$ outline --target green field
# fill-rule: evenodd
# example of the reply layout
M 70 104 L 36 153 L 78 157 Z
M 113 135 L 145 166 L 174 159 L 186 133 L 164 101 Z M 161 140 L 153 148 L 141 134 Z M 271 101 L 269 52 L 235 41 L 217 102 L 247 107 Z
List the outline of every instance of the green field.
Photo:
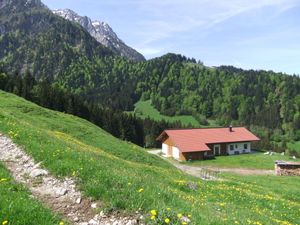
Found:
M 279 160 L 288 161 L 300 161 L 299 159 L 293 160 L 291 157 L 287 156 L 283 156 L 279 154 L 278 153 L 271 156 L 269 155 L 265 155 L 262 153 L 255 153 L 251 154 L 243 154 L 239 155 L 223 156 L 219 156 L 214 159 L 209 160 L 199 161 L 186 162 L 186 164 L 192 165 L 195 166 L 211 166 L 215 167 L 232 168 L 238 168 L 259 169 L 274 169 L 274 165 L 275 161 Z
M 30 194 L 26 188 L 21 185 L 16 183 L 10 176 L 8 172 L 0 162 L 0 224 L 14 225 L 37 224 L 43 224 L 48 225 L 59 224 L 60 222 L 59 218 L 53 215 L 50 210 L 45 208 L 38 202 L 30 197 L 29 196 Z
M 172 116 L 174 117 L 162 115 L 160 112 L 151 105 L 151 101 L 149 100 L 147 101 L 140 101 L 135 104 L 135 109 L 134 113 L 139 117 L 142 118 L 146 118 L 148 117 L 154 120 L 159 121 L 164 120 L 169 122 L 173 122 L 180 121 L 182 125 L 189 126 L 191 125 L 195 127 L 199 127 L 200 126 L 199 122 L 192 116 L 190 115 Z
M 43 161 L 43 165 L 56 177 L 73 176 L 85 196 L 102 201 L 103 209 L 107 211 L 118 210 L 129 213 L 135 213 L 138 209 L 145 214 L 146 218 L 150 218 L 150 210 L 157 210 L 159 219 L 170 218 L 172 224 L 179 224 L 177 214 L 191 215 L 191 224 L 212 224 L 216 225 L 227 224 L 299 224 L 300 194 L 300 177 L 253 176 L 244 177 L 227 174 L 221 175 L 227 178 L 222 181 L 203 181 L 185 174 L 179 171 L 166 161 L 148 153 L 138 146 L 119 140 L 92 124 L 82 119 L 69 115 L 45 109 L 12 95 L 0 91 L 0 131 L 9 136 L 18 144 L 24 147 L 26 151 L 37 161 Z M 8 202 L 1 204 L 0 217 L 2 219 L 17 217 L 22 214 L 12 210 Z M 49 215 L 39 223 L 35 221 L 23 224 L 39 224 L 56 223 L 54 219 Z M 14 184 L 8 183 L 5 189 L 10 195 L 14 193 Z M 150 224 L 165 224 L 156 218 Z M 25 219 L 31 219 L 29 212 Z M 196 188 L 189 188 L 192 183 Z M 7 177 L 7 173 L 1 176 Z M 1 202 L 3 198 L 1 194 Z

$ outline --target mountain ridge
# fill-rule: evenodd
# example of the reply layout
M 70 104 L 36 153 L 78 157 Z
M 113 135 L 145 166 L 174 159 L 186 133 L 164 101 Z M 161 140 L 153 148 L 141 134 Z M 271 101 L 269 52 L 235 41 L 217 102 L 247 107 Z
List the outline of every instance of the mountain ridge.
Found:
M 79 24 L 86 30 L 100 43 L 109 48 L 116 53 L 120 54 L 122 56 L 130 59 L 137 62 L 145 60 L 144 56 L 138 52 L 134 49 L 126 45 L 117 35 L 110 26 L 106 22 L 98 21 L 94 21 L 90 18 L 86 16 L 81 16 L 72 10 L 70 9 L 57 9 L 52 11 L 53 13 L 59 16 L 72 22 L 75 22 Z
M 20 11 L 20 9 L 40 8 L 48 9 L 48 7 L 39 0 L 0 0 L 0 10 L 1 10 L 5 8 L 11 12 L 15 13 L 16 11 Z

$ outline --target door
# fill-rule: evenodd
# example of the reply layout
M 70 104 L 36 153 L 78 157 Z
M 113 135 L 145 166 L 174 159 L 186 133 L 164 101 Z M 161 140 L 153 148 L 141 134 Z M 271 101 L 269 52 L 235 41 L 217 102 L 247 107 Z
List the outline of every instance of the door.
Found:
M 219 154 L 220 156 L 220 145 L 214 145 L 214 155 L 218 156 Z

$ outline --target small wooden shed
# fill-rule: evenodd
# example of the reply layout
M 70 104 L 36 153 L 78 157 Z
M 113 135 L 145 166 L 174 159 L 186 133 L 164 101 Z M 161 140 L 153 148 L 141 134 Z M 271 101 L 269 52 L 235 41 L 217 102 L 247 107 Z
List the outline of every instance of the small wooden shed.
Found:
M 275 164 L 275 174 L 279 176 L 300 176 L 300 162 L 290 162 L 280 161 L 276 161 Z

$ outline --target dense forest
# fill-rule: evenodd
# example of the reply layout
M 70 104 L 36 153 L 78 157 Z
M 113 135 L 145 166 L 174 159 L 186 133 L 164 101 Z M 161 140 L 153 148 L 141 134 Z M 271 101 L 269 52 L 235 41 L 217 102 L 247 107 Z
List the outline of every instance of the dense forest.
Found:
M 161 112 L 167 115 L 199 113 L 209 118 L 214 118 L 218 120 L 220 124 L 227 125 L 231 123 L 246 125 L 255 125 L 267 128 L 271 130 L 278 129 L 293 138 L 299 139 L 300 119 L 300 78 L 297 76 L 291 76 L 270 71 L 263 71 L 245 70 L 224 66 L 217 68 L 209 68 L 180 56 L 170 54 L 160 58 L 144 63 L 144 70 L 149 73 L 137 84 L 137 92 L 144 99 L 151 99 L 154 106 Z
M 182 127 L 181 122 L 171 123 L 164 121 L 157 122 L 150 119 L 142 119 L 135 117 L 135 115 L 106 107 L 106 109 L 100 105 L 89 102 L 81 97 L 70 93 L 56 85 L 52 85 L 47 79 L 40 82 L 36 81 L 34 77 L 27 71 L 24 75 L 14 74 L 9 76 L 2 72 L 0 72 L 0 89 L 20 96 L 41 106 L 51 109 L 75 115 L 88 120 L 98 126 L 115 136 L 123 140 L 129 141 L 144 147 L 157 147 L 160 145 L 156 140 L 157 137 L 164 129 L 169 128 Z
M 269 71 L 244 70 L 228 66 L 210 68 L 205 66 L 200 62 L 180 55 L 170 54 L 143 62 L 136 63 L 117 55 L 97 42 L 79 25 L 65 20 L 53 14 L 36 0 L 24 8 L 24 0 L 16 1 L 14 8 L 5 7 L 0 10 L 0 65 L 5 73 L 15 77 L 7 83 L 17 79 L 26 80 L 26 74 L 32 74 L 36 83 L 33 96 L 38 96 L 38 100 L 32 100 L 44 106 L 78 115 L 83 114 L 76 111 L 77 105 L 70 110 L 70 103 L 75 99 L 88 109 L 89 114 L 99 108 L 102 113 L 111 110 L 117 115 L 115 119 L 120 116 L 130 120 L 137 121 L 138 119 L 121 111 L 132 111 L 137 100 L 150 100 L 155 108 L 165 115 L 191 115 L 202 120 L 209 118 L 217 120 L 220 125 L 226 126 L 230 124 L 247 126 L 263 139 L 261 147 L 265 149 L 280 147 L 285 148 L 285 142 L 300 140 L 300 77 Z M 94 122 L 117 136 L 125 139 L 123 128 L 114 129 L 112 125 L 105 125 L 106 118 L 104 122 Z M 143 140 L 135 141 L 139 137 L 127 139 L 141 145 L 154 146 L 145 141 L 144 134 Z M 21 89 L 13 87 L 3 89 L 19 94 Z M 90 120 L 97 120 L 90 115 L 80 115 Z M 44 89 L 53 93 L 43 93 Z M 47 84 L 48 89 L 40 87 Z

